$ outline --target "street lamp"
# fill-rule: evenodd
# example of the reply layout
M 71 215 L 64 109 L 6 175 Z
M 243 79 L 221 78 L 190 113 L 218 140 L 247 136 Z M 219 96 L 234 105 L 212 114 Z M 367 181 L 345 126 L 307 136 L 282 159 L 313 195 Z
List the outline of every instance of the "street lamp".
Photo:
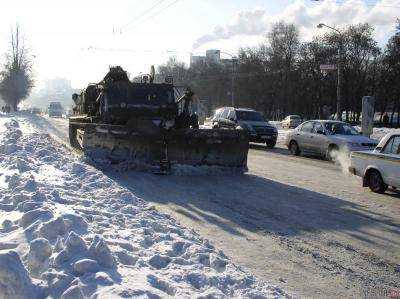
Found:
M 235 62 L 237 58 L 236 59 L 235 55 L 225 51 L 220 51 L 220 53 L 228 55 L 231 57 L 232 64 L 232 68 L 231 85 L 231 106 L 234 107 L 235 105 L 234 88 L 235 78 L 234 73 L 235 75 Z
M 341 121 L 342 116 L 341 109 L 341 91 L 342 71 L 342 61 L 343 49 L 342 32 L 335 28 L 322 23 L 321 23 L 317 25 L 317 28 L 321 28 L 325 27 L 330 29 L 338 33 L 339 35 L 339 44 L 338 51 L 339 56 L 337 70 L 338 70 L 337 77 L 337 105 L 336 109 L 337 119 Z

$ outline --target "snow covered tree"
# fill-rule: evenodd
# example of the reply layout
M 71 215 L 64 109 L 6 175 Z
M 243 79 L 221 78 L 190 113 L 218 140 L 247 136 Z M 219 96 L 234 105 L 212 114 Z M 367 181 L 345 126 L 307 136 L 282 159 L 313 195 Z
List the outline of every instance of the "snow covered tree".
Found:
M 10 48 L 5 56 L 4 68 L 0 73 L 0 94 L 2 98 L 13 110 L 17 110 L 18 104 L 29 95 L 29 93 L 33 86 L 32 66 L 33 62 L 32 58 L 29 54 L 23 38 L 20 33 L 19 26 L 17 25 L 11 32 Z

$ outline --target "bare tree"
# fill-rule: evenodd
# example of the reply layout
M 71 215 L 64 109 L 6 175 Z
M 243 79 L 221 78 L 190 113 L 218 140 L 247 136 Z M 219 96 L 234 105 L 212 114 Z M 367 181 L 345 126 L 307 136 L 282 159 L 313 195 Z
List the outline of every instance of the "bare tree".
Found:
M 11 34 L 10 47 L 5 56 L 4 70 L 0 72 L 0 94 L 3 99 L 13 110 L 17 110 L 18 104 L 29 95 L 29 93 L 33 86 L 32 66 L 33 62 L 32 58 L 29 54 L 24 39 L 21 35 L 18 23 L 15 28 L 11 30 Z
M 337 60 L 337 48 L 339 35 L 329 32 L 322 36 L 316 37 L 310 42 L 300 42 L 297 28 L 292 24 L 281 22 L 274 25 L 266 35 L 265 43 L 255 47 L 242 49 L 238 52 L 238 61 L 235 74 L 236 80 L 235 84 L 236 104 L 240 107 L 250 107 L 263 112 L 266 117 L 277 119 L 289 114 L 300 114 L 306 118 L 329 118 L 336 103 L 336 94 L 337 78 L 335 72 L 321 73 L 320 64 L 335 64 Z M 361 98 L 365 95 L 375 95 L 377 108 L 381 111 L 392 111 L 392 120 L 400 110 L 400 30 L 400 20 L 395 35 L 390 38 L 386 47 L 381 49 L 373 37 L 373 27 L 367 24 L 352 25 L 342 29 L 343 49 L 343 108 L 349 121 L 358 122 L 361 112 Z M 173 58 L 159 68 L 158 73 L 164 75 L 169 74 L 180 79 L 176 82 L 189 85 L 202 98 L 208 100 L 213 108 L 230 105 L 230 100 L 227 95 L 230 90 L 231 67 L 222 63 L 203 63 L 193 64 L 188 68 L 182 63 Z

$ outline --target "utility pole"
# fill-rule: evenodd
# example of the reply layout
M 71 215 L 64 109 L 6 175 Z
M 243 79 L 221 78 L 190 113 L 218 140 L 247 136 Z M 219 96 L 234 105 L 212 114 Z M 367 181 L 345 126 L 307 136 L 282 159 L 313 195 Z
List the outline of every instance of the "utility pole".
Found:
M 342 79 L 343 73 L 342 75 L 343 61 L 343 37 L 342 33 L 338 29 L 334 28 L 322 23 L 321 23 L 316 26 L 319 28 L 321 28 L 325 27 L 330 29 L 338 33 L 338 39 L 339 37 L 338 46 L 338 52 L 337 73 L 337 93 L 336 112 L 336 116 L 337 120 L 342 120 L 341 99 L 342 95 L 341 94 Z
M 339 51 L 338 55 L 339 55 L 338 61 L 337 76 L 337 105 L 336 109 L 337 115 L 337 120 L 342 120 L 341 100 L 341 96 L 342 76 L 342 70 L 343 64 L 342 66 L 343 60 L 343 44 L 342 37 L 343 36 L 339 35 L 339 47 L 338 51 Z
M 231 57 L 232 65 L 231 83 L 231 106 L 234 107 L 235 107 L 235 95 L 234 91 L 235 83 L 235 65 L 236 59 L 235 55 L 232 54 L 228 52 L 224 51 L 220 51 L 220 53 L 228 55 Z
M 233 108 L 235 105 L 234 91 L 235 75 L 235 60 L 236 59 L 232 58 L 232 68 L 231 85 L 231 104 Z

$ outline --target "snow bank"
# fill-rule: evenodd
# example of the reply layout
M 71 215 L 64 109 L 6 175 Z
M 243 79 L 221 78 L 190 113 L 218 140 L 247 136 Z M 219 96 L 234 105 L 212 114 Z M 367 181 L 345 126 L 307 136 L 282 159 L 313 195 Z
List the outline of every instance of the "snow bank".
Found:
M 169 297 L 206 298 L 243 297 L 248 298 L 287 297 L 283 291 L 258 280 L 233 264 L 225 255 L 192 231 L 179 225 L 174 219 L 161 213 L 99 171 L 70 154 L 68 150 L 56 142 L 46 134 L 33 130 L 27 120 L 17 117 L 13 119 L 0 118 L 0 298 L 89 298 L 131 297 L 152 298 Z

